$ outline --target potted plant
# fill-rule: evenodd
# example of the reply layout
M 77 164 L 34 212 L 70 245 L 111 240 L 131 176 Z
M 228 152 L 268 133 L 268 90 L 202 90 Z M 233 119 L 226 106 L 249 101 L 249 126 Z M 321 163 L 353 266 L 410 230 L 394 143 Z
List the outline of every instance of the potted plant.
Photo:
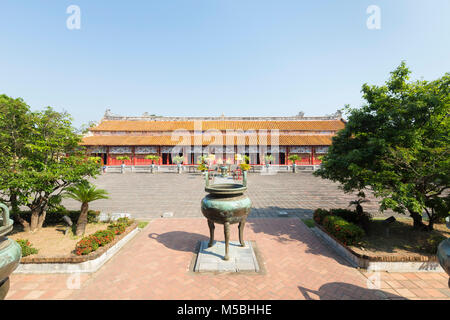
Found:
M 128 156 L 119 156 L 115 159 L 120 160 L 122 161 L 121 168 L 121 173 L 124 173 L 125 171 L 125 165 L 124 161 L 129 160 L 130 160 L 130 157 Z
M 159 159 L 160 157 L 157 155 L 148 155 L 144 158 L 147 159 L 151 160 L 151 173 L 154 173 L 155 164 Z
M 177 172 L 180 173 L 181 173 L 181 164 L 183 163 L 184 159 L 184 157 L 182 156 L 177 156 L 173 158 L 173 162 L 176 163 L 177 167 Z
M 293 162 L 292 169 L 293 167 L 293 171 L 295 174 L 296 170 L 296 161 L 300 160 L 301 159 L 298 155 L 294 154 L 292 155 L 291 155 L 287 158 Z
M 198 163 L 199 165 L 197 168 L 198 170 L 202 172 L 203 176 L 208 169 L 208 160 L 206 156 L 200 156 L 199 159 Z
M 273 163 L 274 157 L 271 155 L 266 155 L 265 158 L 265 165 L 267 169 L 268 170 L 269 170 L 270 164 L 272 161 Z

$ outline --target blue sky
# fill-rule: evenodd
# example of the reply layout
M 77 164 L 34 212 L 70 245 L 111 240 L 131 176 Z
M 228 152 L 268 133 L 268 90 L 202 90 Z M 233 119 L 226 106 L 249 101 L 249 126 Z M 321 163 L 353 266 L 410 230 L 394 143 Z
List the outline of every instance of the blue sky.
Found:
M 72 114 L 77 125 L 102 118 L 106 107 L 118 114 L 137 115 L 147 112 L 160 115 L 199 116 L 203 115 L 256 116 L 277 116 L 294 115 L 301 111 L 308 115 L 321 115 L 332 113 L 346 104 L 361 106 L 361 87 L 363 83 L 382 84 L 397 65 L 404 59 L 413 71 L 413 78 L 435 79 L 450 71 L 450 0 L 417 1 L 413 0 L 380 1 L 376 0 L 309 1 L 291 0 L 270 1 L 260 0 L 183 0 L 147 1 L 57 0 L 35 1 L 1 0 L 0 5 L 0 92 L 15 97 L 23 97 L 34 110 L 49 105 Z M 70 30 L 66 27 L 67 7 L 73 4 L 81 8 L 81 30 Z M 381 30 L 369 30 L 365 24 L 369 16 L 365 11 L 369 5 L 377 5 L 381 10 Z

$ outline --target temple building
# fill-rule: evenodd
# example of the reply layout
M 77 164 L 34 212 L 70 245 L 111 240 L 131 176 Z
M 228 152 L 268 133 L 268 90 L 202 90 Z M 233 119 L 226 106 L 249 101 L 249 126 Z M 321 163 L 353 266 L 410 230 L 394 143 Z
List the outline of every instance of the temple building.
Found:
M 113 115 L 108 109 L 99 124 L 90 128 L 89 133 L 84 136 L 82 143 L 91 155 L 100 157 L 105 165 L 120 165 L 123 161 L 127 165 L 149 165 L 152 161 L 145 158 L 149 155 L 159 155 L 159 165 L 172 165 L 174 156 L 180 156 L 184 158 L 184 164 L 197 164 L 200 156 L 205 155 L 214 155 L 214 161 L 218 163 L 234 163 L 244 155 L 248 156 L 252 165 L 264 164 L 267 155 L 272 155 L 272 164 L 286 165 L 292 163 L 287 159 L 291 154 L 296 154 L 301 158 L 296 164 L 303 165 L 320 164 L 320 156 L 326 154 L 334 136 L 339 130 L 344 128 L 345 123 L 340 112 L 328 116 L 318 117 L 305 117 L 302 112 L 298 116 L 288 117 L 166 117 L 145 114 L 139 117 L 130 117 Z

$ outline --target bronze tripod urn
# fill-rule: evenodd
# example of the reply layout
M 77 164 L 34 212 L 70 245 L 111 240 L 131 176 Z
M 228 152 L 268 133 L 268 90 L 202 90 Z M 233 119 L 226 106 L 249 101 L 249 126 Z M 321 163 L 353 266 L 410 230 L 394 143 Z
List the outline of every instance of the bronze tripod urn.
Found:
M 225 253 L 224 260 L 229 260 L 229 252 L 230 224 L 238 224 L 239 228 L 239 242 L 244 248 L 245 244 L 243 234 L 247 217 L 251 210 L 252 202 L 244 193 L 247 188 L 247 172 L 244 170 L 243 180 L 243 184 L 229 183 L 213 184 L 209 186 L 209 179 L 208 172 L 205 173 L 206 183 L 205 191 L 209 193 L 201 202 L 201 210 L 203 214 L 207 219 L 210 232 L 210 239 L 208 247 L 214 246 L 214 237 L 215 223 L 224 225 L 225 245 Z
M 9 289 L 9 277 L 12 272 L 18 267 L 21 257 L 21 249 L 20 245 L 16 242 L 12 240 L 7 238 L 6 235 L 12 231 L 13 227 L 13 221 L 9 215 L 9 210 L 7 206 L 1 203 L 0 204 L 0 274 L 0 300 L 3 300 L 6 296 Z

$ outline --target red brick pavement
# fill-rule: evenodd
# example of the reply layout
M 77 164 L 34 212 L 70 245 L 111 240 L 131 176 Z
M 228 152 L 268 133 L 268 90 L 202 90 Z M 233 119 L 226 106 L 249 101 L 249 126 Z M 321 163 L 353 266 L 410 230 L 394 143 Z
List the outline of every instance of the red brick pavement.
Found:
M 6 299 L 384 299 L 388 298 L 393 299 L 441 299 L 450 298 L 446 275 L 439 273 L 423 273 L 395 274 L 381 273 L 380 290 L 367 289 L 367 278 L 372 274 L 364 274 L 349 265 L 319 241 L 313 233 L 298 219 L 252 219 L 247 223 L 245 233 L 246 240 L 255 241 L 266 271 L 261 274 L 199 274 L 189 271 L 196 244 L 200 240 L 206 240 L 209 233 L 205 219 L 188 219 L 156 219 L 96 273 L 79 277 L 72 275 L 22 275 L 16 274 L 11 277 L 11 289 Z M 216 226 L 216 240 L 223 240 L 222 226 Z M 237 227 L 233 226 L 231 235 L 233 240 L 238 238 Z M 78 280 L 80 287 L 76 288 Z

